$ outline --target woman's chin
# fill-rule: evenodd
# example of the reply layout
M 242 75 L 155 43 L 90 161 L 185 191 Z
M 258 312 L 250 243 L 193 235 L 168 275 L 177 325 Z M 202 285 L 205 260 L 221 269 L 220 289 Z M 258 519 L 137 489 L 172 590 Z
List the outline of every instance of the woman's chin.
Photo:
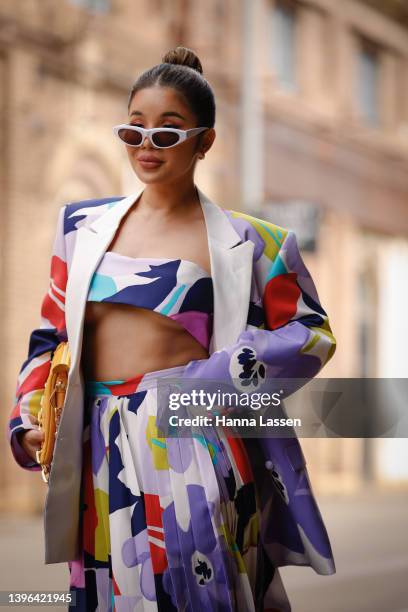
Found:
M 168 172 L 154 171 L 155 172 L 141 170 L 140 167 L 132 167 L 138 179 L 142 182 L 146 184 L 165 183 L 174 181 L 174 174 L 170 176 Z

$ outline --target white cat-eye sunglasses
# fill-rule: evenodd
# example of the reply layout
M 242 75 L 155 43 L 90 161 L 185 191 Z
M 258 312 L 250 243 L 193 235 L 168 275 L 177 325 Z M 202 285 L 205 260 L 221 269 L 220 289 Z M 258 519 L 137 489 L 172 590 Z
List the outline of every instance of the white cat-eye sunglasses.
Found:
M 140 147 L 147 136 L 154 148 L 169 148 L 177 145 L 189 138 L 196 135 L 210 128 L 204 127 L 200 127 L 184 130 L 173 128 L 156 128 L 146 129 L 141 127 L 128 124 L 121 124 L 113 128 L 114 133 L 126 144 L 133 147 Z

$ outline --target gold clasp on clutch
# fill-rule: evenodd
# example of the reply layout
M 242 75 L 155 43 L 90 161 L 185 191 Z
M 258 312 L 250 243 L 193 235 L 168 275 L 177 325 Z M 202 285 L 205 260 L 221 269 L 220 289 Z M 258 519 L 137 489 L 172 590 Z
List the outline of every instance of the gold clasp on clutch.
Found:
M 65 381 L 61 379 L 57 379 L 55 386 L 50 396 L 50 403 L 54 410 L 56 429 L 57 431 L 59 426 L 62 410 L 62 406 L 59 407 L 55 406 L 54 399 L 56 393 L 61 392 L 66 390 L 67 385 Z
M 41 465 L 42 470 L 42 478 L 44 482 L 48 483 L 49 477 L 49 467 L 45 465 Z M 41 451 L 42 450 L 38 449 L 36 451 L 36 459 L 37 463 L 41 464 L 40 459 L 40 455 Z
M 48 483 L 49 479 L 49 468 L 46 466 L 42 466 L 42 478 L 45 483 Z

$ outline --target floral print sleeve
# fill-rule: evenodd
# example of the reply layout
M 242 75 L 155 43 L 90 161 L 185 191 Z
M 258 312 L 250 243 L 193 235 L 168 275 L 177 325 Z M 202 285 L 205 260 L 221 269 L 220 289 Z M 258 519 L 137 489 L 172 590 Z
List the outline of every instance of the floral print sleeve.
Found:
M 267 242 L 261 255 L 254 264 L 254 275 L 253 280 L 257 285 L 260 301 L 264 314 L 264 324 L 259 328 L 250 325 L 240 334 L 235 343 L 211 354 L 208 359 L 190 361 L 182 376 L 187 379 L 212 379 L 233 384 L 238 390 L 250 393 L 259 389 L 265 379 L 279 378 L 294 379 L 284 392 L 287 397 L 315 376 L 333 356 L 337 344 L 331 329 L 328 317 L 320 302 L 315 285 L 301 257 L 297 243 L 296 236 L 292 231 L 286 231 L 283 235 L 279 248 L 272 248 Z
M 41 470 L 41 466 L 29 457 L 18 440 L 17 433 L 25 430 L 39 428 L 30 421 L 30 415 L 37 418 L 43 393 L 50 368 L 52 352 L 61 341 L 67 339 L 65 323 L 65 293 L 67 281 L 67 269 L 64 234 L 64 218 L 66 206 L 60 208 L 57 224 L 57 228 L 53 246 L 50 270 L 50 280 L 48 290 L 42 301 L 40 326 L 32 331 L 29 340 L 28 353 L 27 358 L 21 366 L 17 381 L 14 405 L 8 422 L 7 435 L 15 461 L 23 468 L 35 471 Z

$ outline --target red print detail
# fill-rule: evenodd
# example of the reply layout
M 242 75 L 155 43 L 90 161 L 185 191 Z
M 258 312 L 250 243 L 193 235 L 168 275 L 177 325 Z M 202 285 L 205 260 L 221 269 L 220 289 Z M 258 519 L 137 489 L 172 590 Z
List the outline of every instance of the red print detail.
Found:
M 115 596 L 120 595 L 121 595 L 120 589 L 119 588 L 116 582 L 113 572 L 112 571 L 112 576 L 113 592 Z M 115 609 L 116 611 L 116 606 Z
M 45 318 L 59 331 L 63 330 L 65 326 L 64 306 L 60 307 L 56 302 L 55 299 L 64 305 L 65 303 L 65 296 L 61 294 L 53 288 L 50 281 L 49 291 L 44 298 L 41 311 L 41 315 Z M 65 292 L 67 280 L 67 264 L 57 256 L 53 256 L 51 266 L 51 279 L 56 287 Z
M 67 283 L 67 263 L 57 256 L 53 255 L 51 261 L 51 277 L 54 283 L 60 290 L 65 292 Z M 61 301 L 65 301 L 64 297 L 57 293 L 56 294 Z
M 265 287 L 263 302 L 265 313 L 265 320 L 267 328 L 271 330 L 278 328 L 286 324 L 293 318 L 297 311 L 297 303 L 300 296 L 301 292 L 296 282 L 297 274 L 293 272 L 279 275 L 269 280 Z
M 19 395 L 25 394 L 34 390 L 38 390 L 43 388 L 44 386 L 50 370 L 50 362 L 46 361 L 37 367 L 33 368 L 29 375 L 23 380 L 21 385 L 18 389 L 16 394 Z
M 236 464 L 244 484 L 254 481 L 254 478 L 251 466 L 245 446 L 241 438 L 227 436 L 227 439 Z
M 148 536 L 164 542 L 164 532 L 153 528 L 155 527 L 163 530 L 162 515 L 162 509 L 160 506 L 160 500 L 159 496 L 145 493 L 144 496 L 147 528 Z M 167 557 L 164 548 L 156 544 L 149 539 L 149 544 L 153 569 L 154 574 L 162 574 L 168 566 Z
M 114 384 L 110 385 L 105 383 L 105 386 L 111 391 L 113 395 L 126 395 L 130 394 L 135 393 L 139 385 L 142 378 L 143 378 L 144 374 L 140 374 L 136 376 L 128 379 L 123 382 L 124 383 L 118 384 Z

